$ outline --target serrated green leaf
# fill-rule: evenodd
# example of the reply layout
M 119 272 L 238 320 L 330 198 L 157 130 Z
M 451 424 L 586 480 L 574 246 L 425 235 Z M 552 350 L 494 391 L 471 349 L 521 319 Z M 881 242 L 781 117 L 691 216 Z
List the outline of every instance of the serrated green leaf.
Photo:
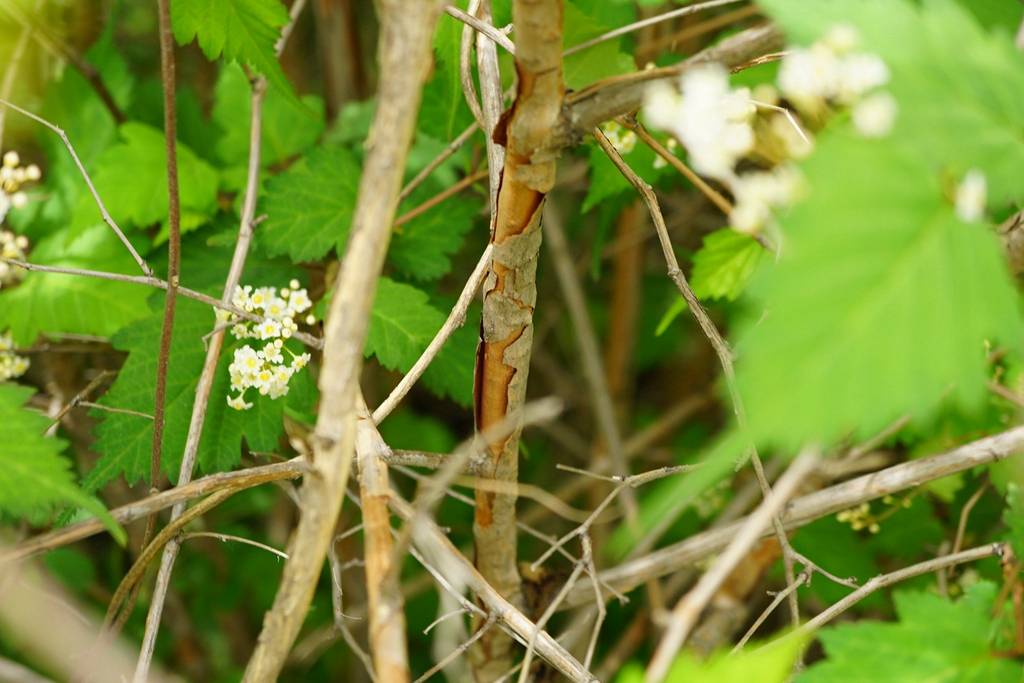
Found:
M 259 243 L 269 255 L 286 254 L 296 261 L 318 260 L 334 248 L 341 254 L 346 242 L 357 195 L 361 168 L 353 153 L 343 147 L 323 147 L 315 149 L 284 173 L 268 181 L 262 210 L 269 216 L 258 232 Z
M 186 44 L 196 38 L 203 53 L 212 61 L 222 54 L 228 59 L 248 63 L 265 76 L 271 84 L 301 108 L 301 104 L 295 95 L 277 59 L 275 45 L 280 36 L 282 27 L 288 22 L 288 13 L 280 0 L 176 0 L 171 4 L 172 22 L 175 37 L 179 44 Z
M 864 438 L 902 415 L 923 416 L 933 415 L 944 397 L 968 410 L 977 408 L 986 397 L 986 341 L 1017 345 L 1022 327 L 1016 295 L 999 246 L 987 226 L 959 221 L 931 166 L 885 142 L 869 142 L 843 130 L 823 135 L 817 151 L 803 169 L 811 186 L 808 200 L 793 208 L 782 224 L 786 239 L 781 259 L 752 283 L 749 292 L 766 312 L 763 320 L 749 319 L 739 330 L 737 373 L 754 439 L 796 449 L 803 443 L 829 442 L 851 431 Z
M 485 205 L 487 199 L 461 195 L 441 204 L 397 228 L 391 240 L 388 255 L 389 262 L 406 275 L 419 280 L 432 280 L 446 275 L 451 269 L 451 256 L 458 252 L 464 242 L 466 234 L 473 228 L 476 216 Z M 436 193 L 436 184 L 432 184 L 415 193 L 403 204 L 402 211 L 410 210 Z
M 964 597 L 955 602 L 929 592 L 897 592 L 895 596 L 896 609 L 899 619 L 897 623 L 862 622 L 826 628 L 819 635 L 827 656 L 826 660 L 809 668 L 798 677 L 798 683 L 853 683 L 861 681 L 876 683 L 902 683 L 906 681 L 1020 683 L 1021 664 L 996 656 L 989 646 L 992 623 L 991 612 L 997 589 L 993 583 L 981 582 L 969 588 Z
M 243 437 L 257 450 L 272 450 L 282 429 L 283 401 L 260 396 L 253 399 L 254 407 L 246 411 L 236 411 L 225 404 L 230 382 L 227 371 L 236 344 L 225 343 L 209 401 L 198 457 L 199 469 L 204 472 L 223 471 L 235 466 L 241 458 L 241 444 Z M 163 470 L 171 480 L 176 480 L 191 417 L 197 384 L 206 354 L 202 337 L 213 329 L 214 317 L 209 307 L 187 299 L 178 300 L 172 339 L 165 406 L 165 429 L 162 460 Z M 95 411 L 97 420 L 95 450 L 102 455 L 84 482 L 93 491 L 121 474 L 130 483 L 148 478 L 153 420 L 135 415 Z M 99 402 L 104 405 L 153 415 L 153 391 L 163 314 L 159 311 L 117 333 L 112 341 L 115 348 L 129 354 L 114 384 Z
M 121 141 L 104 152 L 92 176 L 97 190 L 112 217 L 124 228 L 130 225 L 145 227 L 167 219 L 168 207 L 165 143 L 162 131 L 143 124 L 130 122 L 121 126 L 119 131 Z M 216 209 L 216 201 L 218 177 L 216 171 L 184 145 L 179 144 L 177 149 L 181 206 L 183 211 L 210 217 Z M 102 222 L 92 197 L 85 192 L 79 200 L 74 219 L 74 231 L 78 231 Z
M 700 299 L 719 299 L 734 300 L 741 294 L 754 271 L 766 252 L 755 240 L 748 236 L 731 229 L 722 229 L 704 236 L 703 247 L 694 254 L 694 263 L 691 279 L 694 294 Z
M 73 333 L 109 336 L 124 325 L 148 314 L 146 301 L 152 290 L 141 285 L 62 274 L 30 272 L 18 286 L 0 290 L 0 329 L 10 328 L 13 337 L 19 344 L 31 344 L 41 333 Z M 30 253 L 30 260 L 37 264 L 58 267 L 82 268 L 109 272 L 138 273 L 138 267 L 123 246 L 105 224 L 89 228 L 67 245 L 63 234 L 57 233 L 39 243 Z
M 320 137 L 324 129 L 323 116 L 324 106 L 321 97 L 307 95 L 301 98 L 308 109 L 317 115 L 316 121 L 310 121 L 307 113 L 297 108 L 291 100 L 282 96 L 275 88 L 265 93 L 262 112 L 263 121 L 261 151 L 262 166 L 270 166 L 286 160 L 309 149 Z M 251 108 L 251 88 L 248 79 L 239 65 L 230 63 L 222 66 L 216 86 L 212 118 L 222 131 L 216 143 L 217 157 L 227 164 L 247 164 L 249 152 L 249 128 L 238 123 L 249 120 Z
M 0 511 L 19 517 L 35 517 L 51 511 L 58 505 L 69 504 L 82 507 L 100 518 L 121 543 L 125 537 L 124 532 L 99 501 L 85 493 L 75 484 L 70 462 L 61 455 L 66 443 L 59 439 L 43 437 L 43 432 L 50 426 L 50 420 L 44 416 L 27 410 L 23 406 L 33 393 L 33 389 L 8 383 L 0 383 L 0 423 L 4 424 L 5 434 L 3 447 L 0 451 Z
M 384 367 L 401 372 L 408 371 L 426 348 L 445 320 L 445 314 L 431 304 L 426 293 L 413 286 L 382 277 L 379 281 L 372 311 L 366 345 L 364 352 L 366 356 L 374 355 Z M 468 405 L 472 394 L 472 359 L 475 352 L 475 331 L 467 325 L 454 334 L 425 373 L 423 379 L 434 392 L 451 398 L 464 405 Z

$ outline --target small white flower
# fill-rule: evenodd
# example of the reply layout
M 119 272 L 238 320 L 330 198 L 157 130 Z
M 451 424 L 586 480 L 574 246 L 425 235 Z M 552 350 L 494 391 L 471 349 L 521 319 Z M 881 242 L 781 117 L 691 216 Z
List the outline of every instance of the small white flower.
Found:
M 27 180 L 32 181 L 36 181 L 40 180 L 41 176 L 41 172 L 39 167 L 34 164 L 30 164 L 26 169 L 26 173 L 25 173 Z
M 979 221 L 984 215 L 987 193 L 987 182 L 983 173 L 977 169 L 971 169 L 965 175 L 963 179 L 956 189 L 955 210 L 958 217 L 965 222 L 972 222 Z
M 316 317 L 312 314 L 310 314 L 306 316 L 305 321 L 307 325 L 314 325 L 316 322 Z
M 863 99 L 854 106 L 852 113 L 853 123 L 858 133 L 867 138 L 879 138 L 888 135 L 892 128 L 896 118 L 898 108 L 895 98 L 887 92 L 878 92 Z
M 822 40 L 822 42 L 837 54 L 842 55 L 852 51 L 859 45 L 860 41 L 859 31 L 853 26 L 847 23 L 839 23 L 831 27 Z
M 24 208 L 28 203 L 28 197 L 26 193 L 20 191 L 13 194 L 10 199 L 11 204 L 14 208 L 19 209 Z
M 294 289 L 288 299 L 287 306 L 288 311 L 292 314 L 304 312 L 312 306 L 312 301 L 310 300 L 306 289 Z
M 281 323 L 279 321 L 271 319 L 266 319 L 259 324 L 257 328 L 259 334 L 259 338 L 263 340 L 271 339 L 280 335 L 282 331 Z
M 735 207 L 730 215 L 730 225 L 736 230 L 746 234 L 755 235 L 759 233 L 762 227 L 770 221 L 774 209 L 786 207 L 793 203 L 799 195 L 802 183 L 798 172 L 790 166 L 785 165 L 778 167 L 771 171 L 756 171 L 739 176 L 732 184 L 736 201 Z
M 252 408 L 253 404 L 245 401 L 243 393 L 235 397 L 228 397 L 227 402 L 230 407 L 239 410 L 246 410 Z
M 779 69 L 778 82 L 780 90 L 797 108 L 810 113 L 816 113 L 824 107 L 827 101 L 836 95 L 840 71 L 840 61 L 832 50 L 819 44 L 806 48 L 794 48 L 786 54 Z
M 664 80 L 658 80 L 651 83 L 645 90 L 644 96 L 643 115 L 650 126 L 663 130 L 668 130 L 674 127 L 681 103 L 681 97 L 678 91 Z
M 2 382 L 19 377 L 27 371 L 30 365 L 28 359 L 17 355 L 13 351 L 14 347 L 13 340 L 9 332 L 0 334 L 0 382 Z
M 298 280 L 296 279 L 291 279 L 289 283 L 289 288 L 292 290 L 297 290 L 300 288 L 300 284 Z
M 888 83 L 890 76 L 888 68 L 883 60 L 876 55 L 863 53 L 849 55 L 843 58 L 840 64 L 838 86 L 836 96 L 839 101 L 845 104 L 851 104 L 868 92 Z
M 12 150 L 7 152 L 3 155 L 3 165 L 8 168 L 12 169 L 16 167 L 20 164 L 20 158 L 19 154 L 15 151 Z

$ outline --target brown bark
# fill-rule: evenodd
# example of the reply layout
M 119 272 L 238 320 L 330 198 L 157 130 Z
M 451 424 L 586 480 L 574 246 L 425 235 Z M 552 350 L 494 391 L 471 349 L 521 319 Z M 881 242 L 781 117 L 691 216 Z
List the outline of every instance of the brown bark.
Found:
M 476 413 L 477 428 L 484 431 L 521 407 L 525 398 L 533 331 L 533 312 L 536 300 L 535 276 L 541 236 L 540 223 L 544 197 L 555 181 L 555 154 L 548 152 L 552 130 L 559 119 L 564 92 L 561 63 L 562 39 L 562 8 L 560 0 L 515 0 L 513 8 L 517 40 L 516 65 L 518 78 L 517 99 L 494 134 L 507 146 L 501 186 L 498 193 L 496 225 L 492 235 L 494 250 L 491 268 L 484 285 L 484 304 L 480 347 L 478 351 Z M 474 530 L 477 568 L 502 596 L 519 607 L 522 603 L 521 582 L 516 563 L 515 495 L 481 490 L 477 491 Z M 473 657 L 476 680 L 491 681 L 505 673 L 511 661 L 512 642 L 500 633 L 490 632 L 480 640 Z M 519 431 L 488 446 L 488 475 L 497 480 L 515 483 L 518 478 L 518 452 Z
M 349 241 L 325 325 L 325 343 L 320 381 L 321 397 L 316 426 L 311 442 L 313 447 L 312 474 L 305 478 L 300 504 L 302 516 L 289 549 L 289 556 L 273 607 L 265 618 L 262 632 L 244 675 L 245 682 L 275 681 L 302 624 L 321 572 L 343 499 L 355 444 L 356 420 L 360 397 L 358 381 L 372 304 L 396 212 L 406 158 L 412 140 L 429 59 L 433 28 L 441 10 L 438 0 L 379 0 L 377 4 L 381 21 L 379 101 L 388 105 L 377 108 L 367 147 L 367 152 Z

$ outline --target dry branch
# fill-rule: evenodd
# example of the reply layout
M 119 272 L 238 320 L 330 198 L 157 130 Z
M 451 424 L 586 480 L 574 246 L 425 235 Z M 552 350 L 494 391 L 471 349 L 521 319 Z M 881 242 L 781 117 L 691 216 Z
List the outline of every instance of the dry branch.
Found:
M 964 445 L 945 453 L 903 463 L 794 499 L 781 513 L 781 520 L 787 529 L 795 529 L 827 515 L 953 474 L 998 461 L 1024 451 L 1024 427 L 1018 427 Z M 622 592 L 630 591 L 651 577 L 665 576 L 718 552 L 727 545 L 743 525 L 747 517 L 728 525 L 703 532 L 644 556 L 601 572 L 600 578 Z M 567 598 L 567 607 L 588 602 L 594 598 L 590 591 L 579 588 Z
M 370 311 L 396 211 L 404 167 L 415 126 L 423 84 L 430 61 L 432 29 L 442 7 L 434 0 L 379 0 L 378 7 L 381 24 L 379 101 L 389 103 L 375 111 L 349 242 L 325 324 L 325 346 L 320 380 L 321 400 L 313 438 L 313 474 L 306 478 L 301 494 L 301 518 L 289 549 L 290 560 L 286 564 L 278 591 L 243 679 L 249 682 L 275 681 L 303 622 L 334 533 L 353 454 L 359 395 L 358 380 Z

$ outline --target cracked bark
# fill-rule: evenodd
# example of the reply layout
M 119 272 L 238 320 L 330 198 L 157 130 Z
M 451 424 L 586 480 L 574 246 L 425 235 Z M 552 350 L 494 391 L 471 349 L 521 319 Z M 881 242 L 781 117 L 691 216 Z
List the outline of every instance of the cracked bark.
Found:
M 562 79 L 562 8 L 560 0 L 514 0 L 513 15 L 517 38 L 516 65 L 518 80 L 516 101 L 495 130 L 496 139 L 507 147 L 497 203 L 497 216 L 491 240 L 494 247 L 490 271 L 484 283 L 483 317 L 476 372 L 476 420 L 479 431 L 487 429 L 521 407 L 525 398 L 533 335 L 533 312 L 536 301 L 535 275 L 541 238 L 540 223 L 544 199 L 555 180 L 556 157 L 549 142 L 560 116 L 564 90 Z M 476 565 L 482 575 L 505 599 L 520 608 L 523 604 L 521 581 L 516 562 L 516 495 L 477 490 L 474 524 Z M 477 642 L 471 657 L 476 680 L 493 681 L 505 673 L 511 664 L 513 643 L 506 635 L 491 630 Z M 515 484 L 518 478 L 519 429 L 507 438 L 489 444 L 486 477 Z

